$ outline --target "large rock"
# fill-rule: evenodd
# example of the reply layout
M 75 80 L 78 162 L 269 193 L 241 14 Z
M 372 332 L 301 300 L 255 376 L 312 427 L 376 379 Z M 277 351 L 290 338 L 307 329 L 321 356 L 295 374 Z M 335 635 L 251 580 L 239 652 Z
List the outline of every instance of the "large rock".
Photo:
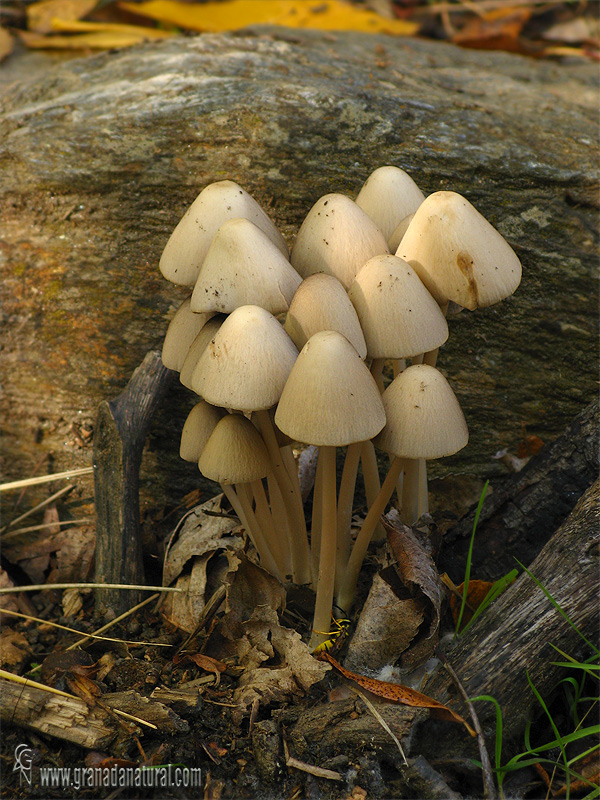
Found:
M 512 55 L 461 50 L 446 44 L 368 35 L 336 35 L 264 28 L 241 35 L 207 35 L 183 38 L 70 61 L 6 90 L 0 124 L 2 178 L 0 199 L 4 228 L 3 352 L 5 479 L 28 476 L 41 452 L 54 451 L 58 469 L 89 464 L 89 449 L 78 449 L 70 425 L 93 420 L 99 399 L 115 396 L 148 349 L 159 347 L 170 314 L 184 293 L 161 278 L 156 264 L 171 230 L 204 184 L 227 177 L 238 181 L 262 203 L 291 242 L 304 214 L 321 194 L 337 190 L 354 196 L 371 169 L 393 163 L 409 171 L 425 193 L 448 188 L 464 193 L 510 241 L 524 264 L 524 281 L 514 297 L 493 308 L 461 314 L 450 322 L 451 337 L 440 359 L 464 407 L 471 431 L 471 444 L 443 468 L 488 475 L 503 468 L 490 458 L 501 447 L 517 448 L 522 424 L 545 439 L 553 438 L 596 391 L 597 114 L 596 68 L 592 65 L 535 61 Z M 178 462 L 178 432 L 193 398 L 177 387 L 156 422 L 146 461 L 146 484 L 156 502 L 166 496 L 177 499 L 197 482 L 194 469 Z

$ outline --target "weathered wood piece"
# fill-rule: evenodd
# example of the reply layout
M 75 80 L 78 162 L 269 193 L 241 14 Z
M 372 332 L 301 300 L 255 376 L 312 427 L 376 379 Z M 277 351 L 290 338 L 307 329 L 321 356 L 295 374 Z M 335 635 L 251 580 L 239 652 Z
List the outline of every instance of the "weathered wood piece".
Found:
M 114 400 L 102 402 L 99 406 L 94 439 L 96 530 L 96 583 L 129 584 L 139 585 L 144 583 L 143 556 L 140 529 L 139 491 L 139 472 L 145 440 L 155 412 L 174 373 L 163 366 L 159 353 L 150 351 L 134 372 L 125 390 Z M 99 612 L 117 615 L 139 602 L 139 592 L 105 589 L 96 591 L 96 605 Z
M 124 712 L 133 716 L 138 717 L 156 726 L 161 734 L 185 733 L 189 731 L 189 724 L 171 709 L 156 699 L 146 697 L 134 690 L 115 692 L 102 696 L 102 703 L 116 711 Z
M 556 659 L 550 642 L 575 657 L 586 651 L 585 642 L 528 575 L 524 573 L 446 652 L 448 659 L 470 697 L 486 693 L 496 698 L 503 710 L 506 741 L 521 736 L 528 717 L 536 715 L 536 700 L 527 682 L 527 671 L 542 697 L 553 691 L 562 668 L 551 665 Z M 529 568 L 583 634 L 592 641 L 596 639 L 599 602 L 597 583 L 600 539 L 600 482 L 596 482 L 581 499 L 565 523 L 558 529 Z M 345 701 L 330 703 L 306 710 L 282 712 L 282 722 L 287 723 L 288 733 L 300 757 L 317 761 L 367 744 L 388 762 L 399 763 L 397 747 L 373 717 L 359 709 L 360 702 Z M 443 758 L 478 757 L 476 742 L 455 724 L 433 719 L 424 711 L 403 706 L 378 703 L 378 709 L 397 735 L 408 738 L 402 740 L 407 753 L 413 757 L 422 755 L 432 763 Z M 422 688 L 424 693 L 450 706 L 466 717 L 468 713 L 442 664 Z M 489 748 L 494 742 L 495 710 L 491 703 L 477 702 L 476 708 Z M 349 715 L 353 710 L 359 713 L 353 720 Z
M 91 422 L 100 399 L 117 395 L 147 350 L 160 345 L 170 312 L 181 302 L 183 292 L 160 278 L 159 255 L 176 223 L 205 183 L 228 177 L 238 181 L 264 205 L 289 240 L 318 196 L 337 190 L 355 196 L 370 171 L 385 163 L 408 170 L 425 192 L 451 188 L 465 194 L 511 243 L 524 264 L 524 279 L 515 296 L 501 305 L 450 319 L 451 333 L 439 359 L 459 397 L 472 433 L 469 446 L 457 456 L 431 466 L 431 475 L 452 471 L 499 474 L 505 469 L 490 457 L 503 446 L 516 450 L 522 424 L 549 442 L 596 393 L 597 367 L 597 72 L 595 64 L 554 63 L 495 52 L 476 52 L 434 42 L 384 36 L 264 29 L 243 34 L 184 37 L 74 60 L 5 89 L 0 120 L 0 211 L 3 221 L 3 436 L 7 478 L 22 478 L 45 451 L 55 451 L 57 471 L 89 464 L 89 452 L 69 443 L 71 423 Z M 176 500 L 199 484 L 196 469 L 178 460 L 177 439 L 193 397 L 178 388 L 158 415 L 142 483 L 154 503 Z
M 125 738 L 122 724 L 108 711 L 98 706 L 89 708 L 83 700 L 58 696 L 33 687 L 24 686 L 5 679 L 0 679 L 0 720 L 4 726 L 12 725 L 22 727 L 90 749 L 105 750 L 115 753 L 113 746 L 119 737 Z
M 491 482 L 493 489 L 486 497 L 478 522 L 472 561 L 472 575 L 482 579 L 495 580 L 515 567 L 515 556 L 525 565 L 532 561 L 553 533 L 573 509 L 577 501 L 598 476 L 600 467 L 598 448 L 599 434 L 599 404 L 597 398 L 580 412 L 560 437 L 546 446 L 527 463 L 522 471 L 500 482 Z M 444 535 L 442 551 L 438 563 L 440 572 L 447 572 L 454 581 L 461 583 L 476 512 L 474 508 Z
M 579 501 L 565 522 L 550 539 L 528 569 L 560 606 L 580 633 L 572 627 L 528 574 L 522 573 L 517 580 L 445 653 L 470 697 L 486 693 L 495 697 L 503 710 L 505 735 L 508 740 L 521 735 L 528 718 L 542 712 L 528 683 L 527 672 L 543 698 L 553 691 L 563 670 L 551 663 L 557 660 L 554 645 L 575 658 L 592 654 L 581 636 L 596 643 L 600 603 L 598 591 L 598 570 L 600 558 L 600 480 L 596 480 Z M 424 690 L 443 702 L 452 701 L 451 681 L 441 668 L 427 684 Z M 490 745 L 495 728 L 495 712 L 491 703 L 477 702 L 475 706 Z M 426 744 L 428 735 L 425 725 L 419 741 Z M 434 752 L 429 747 L 425 755 Z M 436 746 L 443 746 L 438 738 Z

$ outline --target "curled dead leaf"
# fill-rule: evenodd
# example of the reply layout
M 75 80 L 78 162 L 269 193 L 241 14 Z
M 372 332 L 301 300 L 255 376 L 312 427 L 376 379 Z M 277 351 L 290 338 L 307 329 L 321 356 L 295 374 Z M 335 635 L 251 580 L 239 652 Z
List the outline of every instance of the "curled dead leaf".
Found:
M 432 714 L 440 718 L 460 723 L 464 725 L 471 736 L 475 737 L 476 733 L 464 718 L 451 709 L 432 698 L 408 687 L 371 678 L 355 673 L 343 667 L 331 656 L 327 653 L 320 653 L 317 658 L 330 664 L 347 679 L 357 684 L 363 689 L 381 698 L 394 702 L 410 706 L 429 709 Z

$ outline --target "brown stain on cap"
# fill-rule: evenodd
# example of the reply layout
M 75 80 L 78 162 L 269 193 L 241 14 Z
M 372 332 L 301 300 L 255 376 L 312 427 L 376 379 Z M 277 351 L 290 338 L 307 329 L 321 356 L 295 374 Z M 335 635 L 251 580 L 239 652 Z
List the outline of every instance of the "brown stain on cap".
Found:
M 473 267 L 474 263 L 472 258 L 468 252 L 462 251 L 457 254 L 457 266 L 467 279 L 468 293 L 472 298 L 476 306 L 479 306 L 478 289 L 477 282 L 473 273 Z

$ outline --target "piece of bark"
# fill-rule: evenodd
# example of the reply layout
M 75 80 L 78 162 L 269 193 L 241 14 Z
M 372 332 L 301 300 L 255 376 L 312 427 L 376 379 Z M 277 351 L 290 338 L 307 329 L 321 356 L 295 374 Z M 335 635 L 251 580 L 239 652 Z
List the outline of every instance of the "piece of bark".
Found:
M 579 501 L 567 519 L 551 538 L 528 569 L 565 613 L 579 632 L 570 624 L 531 577 L 525 572 L 444 652 L 470 698 L 484 694 L 493 696 L 499 703 L 503 712 L 504 734 L 507 740 L 520 736 L 528 719 L 542 712 L 527 680 L 527 673 L 543 698 L 553 691 L 562 673 L 562 668 L 551 663 L 561 659 L 552 645 L 574 657 L 591 655 L 582 637 L 596 642 L 600 600 L 597 584 L 600 550 L 600 480 L 596 480 Z M 442 702 L 452 704 L 456 693 L 445 670 L 440 667 L 422 690 Z M 418 737 L 426 756 L 440 756 L 445 741 L 448 753 L 454 752 L 446 733 L 436 728 L 434 747 L 431 741 L 432 726 L 428 723 L 423 725 Z M 495 709 L 490 702 L 476 702 L 475 707 L 489 746 L 495 732 Z M 455 708 L 460 713 L 466 713 L 461 702 Z
M 189 731 L 189 724 L 172 710 L 158 700 L 146 697 L 133 690 L 110 693 L 102 696 L 102 702 L 111 709 L 135 716 L 155 725 L 161 734 L 185 733 Z
M 478 522 L 473 551 L 471 575 L 480 579 L 497 580 L 515 567 L 515 557 L 527 565 L 533 560 L 556 529 L 571 512 L 577 501 L 599 474 L 598 441 L 599 437 L 598 400 L 594 400 L 578 414 L 562 435 L 531 458 L 522 471 L 499 483 L 492 482 L 493 491 L 486 496 Z M 438 562 L 440 572 L 447 572 L 456 583 L 462 582 L 475 514 L 474 509 L 444 534 L 443 547 Z
M 94 440 L 96 531 L 96 583 L 103 583 L 140 585 L 144 583 L 143 555 L 140 528 L 139 493 L 139 472 L 145 440 L 154 414 L 174 373 L 163 366 L 158 352 L 150 351 L 134 372 L 125 390 L 114 400 L 101 402 L 98 412 Z M 118 615 L 139 602 L 140 593 L 132 590 L 98 589 L 96 593 L 96 607 L 99 612 Z
M 549 442 L 596 392 L 597 366 L 597 69 L 591 62 L 552 63 L 503 53 L 463 50 L 450 44 L 381 35 L 270 29 L 238 34 L 187 36 L 72 60 L 4 88 L 0 124 L 0 212 L 3 223 L 3 400 L 3 446 L 7 453 L 5 479 L 26 477 L 42 446 L 55 453 L 57 471 L 90 464 L 90 450 L 68 442 L 73 420 L 91 422 L 100 399 L 115 396 L 148 349 L 160 345 L 169 317 L 186 292 L 161 278 L 157 262 L 171 231 L 200 190 L 209 182 L 229 177 L 245 186 L 268 211 L 290 242 L 311 205 L 324 193 L 341 190 L 354 198 L 370 171 L 383 164 L 396 164 L 409 172 L 425 193 L 447 188 L 463 193 L 506 237 L 523 262 L 523 282 L 513 297 L 498 305 L 449 319 L 451 333 L 438 361 L 457 392 L 472 434 L 467 449 L 431 465 L 431 475 L 460 472 L 502 475 L 504 466 L 489 459 L 498 449 L 517 447 L 522 425 Z M 193 397 L 175 385 L 159 415 L 141 475 L 146 497 L 159 508 L 198 487 L 198 470 L 178 458 L 178 438 Z
M 91 708 L 80 698 L 68 698 L 49 693 L 37 688 L 25 686 L 0 678 L 0 718 L 5 729 L 12 725 L 22 727 L 90 749 L 106 750 L 115 754 L 125 752 L 125 741 L 131 739 L 131 730 L 125 731 L 120 721 L 108 711 L 97 705 Z
M 502 706 L 506 741 L 522 734 L 527 719 L 535 712 L 536 700 L 527 683 L 527 671 L 543 697 L 553 690 L 562 669 L 551 665 L 556 655 L 549 642 L 574 656 L 585 651 L 584 642 L 525 572 L 445 653 L 470 697 L 485 693 L 495 697 Z M 593 641 L 596 634 L 599 600 L 597 590 L 598 552 L 600 533 L 598 500 L 600 492 L 598 481 L 582 498 L 563 526 L 556 532 L 530 568 L 585 636 Z M 372 716 L 361 712 L 360 705 L 347 700 L 322 705 L 296 713 L 294 719 L 281 715 L 299 757 L 315 761 L 343 752 L 352 752 L 368 743 L 387 761 L 400 764 L 396 745 Z M 385 703 L 377 703 L 378 710 L 402 741 L 408 756 L 422 755 L 434 765 L 442 759 L 478 758 L 477 743 L 457 724 L 433 719 L 423 710 Z M 468 713 L 442 665 L 420 690 L 438 701 L 449 705 L 465 717 Z M 480 702 L 475 705 L 489 747 L 493 740 L 495 713 L 493 704 Z

